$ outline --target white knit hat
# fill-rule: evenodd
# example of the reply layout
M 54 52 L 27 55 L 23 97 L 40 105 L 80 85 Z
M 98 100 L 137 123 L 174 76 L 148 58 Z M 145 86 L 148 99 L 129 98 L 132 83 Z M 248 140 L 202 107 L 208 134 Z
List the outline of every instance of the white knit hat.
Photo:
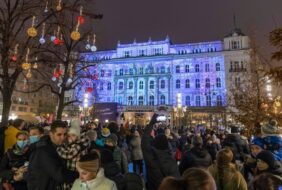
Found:
M 80 137 L 80 122 L 82 122 L 78 119 L 73 119 L 75 120 L 72 120 L 70 125 L 72 126 L 69 128 L 68 134 L 73 134 L 77 136 L 79 139 Z

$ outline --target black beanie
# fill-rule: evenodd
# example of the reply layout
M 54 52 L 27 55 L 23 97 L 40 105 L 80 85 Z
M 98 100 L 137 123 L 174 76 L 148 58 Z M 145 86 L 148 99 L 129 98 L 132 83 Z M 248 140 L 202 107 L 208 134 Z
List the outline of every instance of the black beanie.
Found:
M 102 149 L 103 150 L 100 150 L 101 157 L 101 161 L 102 167 L 105 163 L 106 164 L 114 162 L 114 160 L 112 152 L 106 149 Z
M 163 134 L 159 134 L 161 135 L 157 135 L 154 140 L 154 145 L 156 149 L 161 150 L 166 150 L 170 147 L 168 147 L 168 142 L 167 137 Z
M 269 151 L 265 150 L 263 151 L 262 151 L 258 154 L 256 158 L 261 160 L 268 164 L 269 168 L 273 169 L 274 167 L 275 169 L 275 160 L 274 155 Z

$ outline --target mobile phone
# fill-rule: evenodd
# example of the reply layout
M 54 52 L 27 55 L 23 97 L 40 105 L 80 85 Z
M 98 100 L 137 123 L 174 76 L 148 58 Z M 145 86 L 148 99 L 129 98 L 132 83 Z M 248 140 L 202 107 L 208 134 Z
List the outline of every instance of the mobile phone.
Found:
M 157 119 L 157 121 L 166 121 L 167 117 L 165 116 L 158 116 Z

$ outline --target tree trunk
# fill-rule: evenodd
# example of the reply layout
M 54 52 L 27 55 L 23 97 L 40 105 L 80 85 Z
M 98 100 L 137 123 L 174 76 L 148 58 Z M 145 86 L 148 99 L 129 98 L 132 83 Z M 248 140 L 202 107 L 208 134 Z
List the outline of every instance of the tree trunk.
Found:
M 62 114 L 64 109 L 64 105 L 65 91 L 61 90 L 63 91 L 60 93 L 57 112 L 56 118 L 57 120 L 61 120 L 62 118 Z

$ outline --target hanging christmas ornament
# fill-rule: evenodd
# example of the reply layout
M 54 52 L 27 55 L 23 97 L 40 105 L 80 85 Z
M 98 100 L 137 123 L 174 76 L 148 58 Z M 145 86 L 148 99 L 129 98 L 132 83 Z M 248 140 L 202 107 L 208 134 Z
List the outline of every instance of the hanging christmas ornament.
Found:
M 93 52 L 97 51 L 97 47 L 95 46 L 96 40 L 96 36 L 94 33 L 93 38 L 93 45 L 91 47 L 91 51 Z
M 62 4 L 61 6 L 62 0 L 59 0 L 57 7 L 56 5 L 56 10 L 59 11 L 63 10 L 62 9 Z
M 60 32 L 60 28 L 61 30 L 60 26 L 58 26 L 57 33 L 55 36 L 55 40 L 54 38 L 53 42 L 55 45 L 59 45 L 60 43 L 60 38 L 59 40 Z
M 83 15 L 83 8 L 81 5 L 80 10 L 80 15 L 78 17 L 78 23 L 81 25 L 85 23 L 85 19 Z
M 38 58 L 36 56 L 36 60 L 33 66 L 33 69 L 37 69 L 38 67 L 38 63 L 37 65 Z
M 32 76 L 31 69 L 29 69 L 26 75 L 27 78 L 31 78 Z
M 79 24 L 80 26 L 79 21 L 76 27 L 76 30 L 72 31 L 71 34 L 71 39 L 75 41 L 78 41 L 79 40 L 81 36 L 78 30 L 79 30 Z
M 40 40 L 39 38 L 39 43 L 42 44 L 44 44 L 46 41 L 44 37 L 45 35 L 45 23 L 43 23 L 42 31 L 41 36 Z
M 54 41 L 55 46 L 56 45 L 59 45 L 61 42 L 62 41 L 58 38 L 57 37 Z
M 52 36 L 50 38 L 51 42 L 52 41 L 53 43 L 56 38 L 56 31 L 54 29 L 54 32 Z
M 86 44 L 85 48 L 86 50 L 90 50 L 91 49 L 90 40 L 90 36 L 88 35 Z
M 11 57 L 11 61 L 16 62 L 17 60 L 18 46 L 20 45 L 16 44 L 14 51 L 14 55 Z
M 54 76 L 50 79 L 52 79 L 52 81 L 56 81 L 58 79 Z
M 30 65 L 28 58 L 29 60 L 29 56 L 30 50 L 28 47 L 26 56 L 25 60 L 25 61 L 26 62 L 22 63 L 22 69 L 25 70 L 29 70 L 31 67 L 31 63 Z
M 60 76 L 59 73 L 55 72 L 57 73 L 54 73 L 54 77 L 58 78 Z
M 32 37 L 36 37 L 37 35 L 37 29 L 34 27 L 35 23 L 35 18 L 37 17 L 33 16 L 32 21 L 32 26 L 29 28 L 28 28 L 27 32 L 28 36 Z
M 44 11 L 45 14 L 48 13 L 48 0 L 46 0 L 46 5 Z
M 70 78 L 69 77 L 66 83 L 66 86 L 70 86 L 73 80 Z
M 93 92 L 93 88 L 91 87 L 87 87 L 86 91 L 89 93 L 92 93 Z

